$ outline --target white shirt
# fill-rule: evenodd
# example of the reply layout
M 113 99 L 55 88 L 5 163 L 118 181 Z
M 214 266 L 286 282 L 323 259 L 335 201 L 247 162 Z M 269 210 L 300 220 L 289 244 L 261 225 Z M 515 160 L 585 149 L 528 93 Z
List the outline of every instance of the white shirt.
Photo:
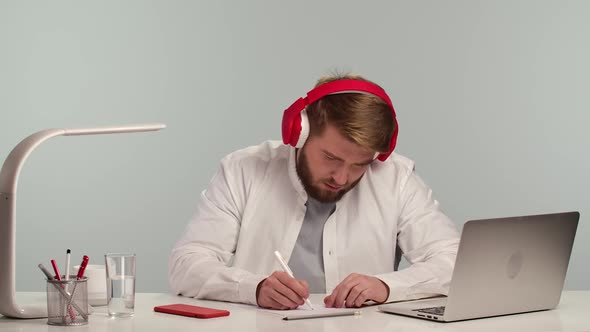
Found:
M 305 216 L 307 195 L 296 173 L 295 149 L 276 141 L 267 141 L 262 144 L 234 152 L 222 159 L 220 168 L 202 193 L 195 213 L 181 238 L 172 249 L 169 265 L 169 279 L 171 287 L 176 293 L 191 297 L 256 304 L 256 287 L 264 278 L 281 268 L 273 253 L 277 249 L 288 262 Z M 375 276 L 387 284 L 390 290 L 388 301 L 417 298 L 437 294 L 446 294 L 454 265 L 459 239 L 456 227 L 441 211 L 437 201 L 432 198 L 432 192 L 414 172 L 414 162 L 394 152 L 385 162 L 375 161 L 369 167 L 360 182 L 337 203 L 335 210 L 325 223 L 323 235 L 323 255 L 327 294 L 331 292 L 350 272 Z M 394 271 L 396 245 L 400 248 L 411 267 L 398 271 Z

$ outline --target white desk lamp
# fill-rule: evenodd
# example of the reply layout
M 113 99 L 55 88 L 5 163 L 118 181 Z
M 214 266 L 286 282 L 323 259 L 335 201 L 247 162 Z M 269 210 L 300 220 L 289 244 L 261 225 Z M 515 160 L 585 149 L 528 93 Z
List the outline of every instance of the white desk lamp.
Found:
M 16 224 L 15 220 L 16 202 L 16 193 L 18 177 L 25 160 L 34 149 L 43 142 L 55 136 L 68 136 L 125 133 L 155 131 L 165 128 L 165 124 L 144 124 L 142 125 L 135 125 L 111 127 L 75 129 L 49 129 L 40 131 L 29 136 L 20 142 L 10 153 L 6 159 L 0 171 L 0 314 L 10 317 L 19 318 L 38 318 L 47 317 L 47 309 L 45 305 L 33 305 L 19 306 L 16 302 L 15 277 L 15 254 Z

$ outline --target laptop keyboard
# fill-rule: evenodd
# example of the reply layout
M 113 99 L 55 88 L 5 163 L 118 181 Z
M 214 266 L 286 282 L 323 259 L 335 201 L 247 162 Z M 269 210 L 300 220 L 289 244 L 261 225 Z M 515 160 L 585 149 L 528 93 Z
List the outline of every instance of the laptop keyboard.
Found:
M 423 313 L 439 315 L 444 315 L 445 310 L 445 306 L 439 306 L 437 307 L 432 307 L 428 308 L 416 309 L 413 311 L 417 311 Z

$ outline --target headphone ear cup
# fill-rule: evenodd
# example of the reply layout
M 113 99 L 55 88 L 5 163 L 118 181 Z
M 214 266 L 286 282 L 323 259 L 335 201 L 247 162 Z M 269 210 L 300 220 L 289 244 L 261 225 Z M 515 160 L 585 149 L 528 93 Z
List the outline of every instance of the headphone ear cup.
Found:
M 391 155 L 395 148 L 397 143 L 397 139 L 399 130 L 398 127 L 398 123 L 393 109 L 392 107 L 392 111 L 394 115 L 394 131 L 391 138 L 390 142 L 389 151 L 386 153 L 379 154 L 377 158 L 381 161 L 384 161 Z
M 306 105 L 304 100 L 300 98 L 284 111 L 282 122 L 282 136 L 284 144 L 291 145 L 296 147 L 299 140 L 302 127 L 302 119 L 301 114 L 304 109 Z
M 302 148 L 307 140 L 309 136 L 310 132 L 310 126 L 309 121 L 306 110 L 304 110 L 299 113 L 299 120 L 300 118 L 299 125 L 300 123 L 299 128 L 300 128 L 298 137 L 293 137 L 293 138 L 296 143 L 294 146 L 297 148 Z

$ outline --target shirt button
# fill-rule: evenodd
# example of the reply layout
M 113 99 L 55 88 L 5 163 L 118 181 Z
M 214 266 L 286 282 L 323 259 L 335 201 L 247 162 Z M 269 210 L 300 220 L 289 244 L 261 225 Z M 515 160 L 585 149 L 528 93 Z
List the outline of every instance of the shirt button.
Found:
M 328 254 L 329 252 L 329 255 L 332 255 L 332 250 L 329 250 Z

